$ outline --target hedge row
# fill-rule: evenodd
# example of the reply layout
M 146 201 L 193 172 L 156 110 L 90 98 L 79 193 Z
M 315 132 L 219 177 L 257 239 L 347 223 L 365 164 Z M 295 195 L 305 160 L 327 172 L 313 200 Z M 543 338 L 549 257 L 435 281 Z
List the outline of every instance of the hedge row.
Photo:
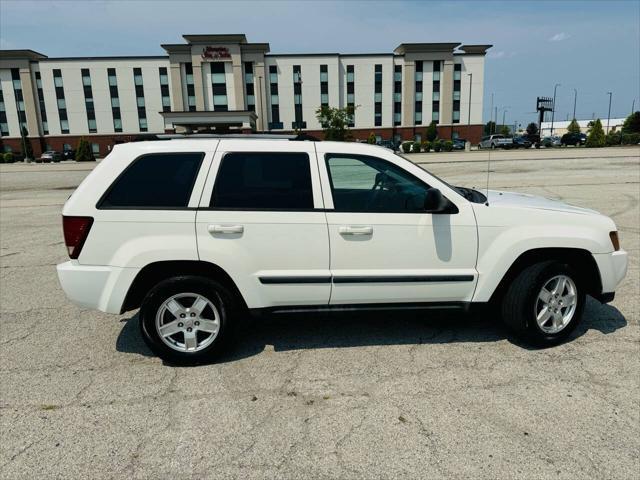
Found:
M 407 142 L 403 143 L 401 147 L 404 153 L 410 153 L 429 152 L 432 150 L 436 152 L 444 151 L 449 152 L 453 150 L 453 142 L 449 140 L 438 140 L 431 142 L 427 141 L 421 142 Z

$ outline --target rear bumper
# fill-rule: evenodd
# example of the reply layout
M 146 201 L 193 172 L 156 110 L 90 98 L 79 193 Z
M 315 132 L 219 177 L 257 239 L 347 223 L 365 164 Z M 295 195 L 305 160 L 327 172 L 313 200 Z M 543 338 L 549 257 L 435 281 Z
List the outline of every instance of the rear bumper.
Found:
M 58 278 L 63 291 L 72 302 L 82 307 L 98 310 L 108 313 L 119 314 L 128 290 L 139 270 L 135 268 L 122 268 L 118 267 L 81 265 L 75 259 L 67 262 L 57 265 Z
M 628 253 L 623 250 L 617 251 L 605 254 L 592 254 L 595 260 L 599 270 L 602 284 L 602 288 L 601 297 L 606 299 L 608 294 L 614 293 L 617 287 L 626 275 L 628 266 Z

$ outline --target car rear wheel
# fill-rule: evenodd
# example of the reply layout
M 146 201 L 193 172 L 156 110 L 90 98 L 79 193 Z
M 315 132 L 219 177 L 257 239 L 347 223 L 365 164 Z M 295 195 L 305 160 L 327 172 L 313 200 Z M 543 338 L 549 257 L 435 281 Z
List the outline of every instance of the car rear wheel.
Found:
M 547 261 L 530 266 L 522 271 L 509 286 L 502 303 L 502 316 L 505 323 L 520 337 L 528 343 L 542 347 L 555 345 L 565 340 L 580 322 L 584 307 L 586 296 L 577 275 L 570 265 L 555 261 Z
M 185 365 L 191 365 L 209 362 L 224 352 L 232 336 L 236 312 L 234 295 L 220 283 L 202 277 L 190 276 L 180 276 L 165 280 L 154 287 L 143 301 L 140 311 L 140 327 L 144 341 L 155 354 L 169 363 Z

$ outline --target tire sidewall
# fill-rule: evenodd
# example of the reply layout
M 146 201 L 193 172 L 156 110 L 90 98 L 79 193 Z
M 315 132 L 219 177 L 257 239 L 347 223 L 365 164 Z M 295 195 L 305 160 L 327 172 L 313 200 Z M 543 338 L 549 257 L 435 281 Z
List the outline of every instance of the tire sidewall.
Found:
M 162 281 L 151 290 L 142 303 L 139 316 L 141 333 L 145 342 L 153 352 L 164 360 L 172 363 L 184 365 L 193 365 L 209 362 L 223 352 L 228 343 L 232 328 L 232 296 L 225 287 L 214 281 L 202 277 L 190 276 L 179 276 Z M 155 322 L 157 312 L 163 302 L 174 295 L 188 292 L 202 295 L 214 304 L 220 317 L 220 328 L 217 336 L 212 343 L 202 350 L 190 353 L 182 352 L 172 349 L 162 341 L 156 328 Z
M 577 326 L 582 316 L 585 304 L 586 297 L 584 288 L 580 281 L 579 277 L 574 270 L 568 264 L 552 262 L 547 266 L 533 279 L 531 288 L 524 303 L 522 315 L 526 320 L 526 329 L 530 337 L 538 343 L 550 345 L 556 344 L 567 338 Z M 575 283 L 577 291 L 576 297 L 577 301 L 576 309 L 572 318 L 568 325 L 561 331 L 553 334 L 543 331 L 538 324 L 534 315 L 535 303 L 542 288 L 549 280 L 558 275 L 564 275 L 570 278 Z

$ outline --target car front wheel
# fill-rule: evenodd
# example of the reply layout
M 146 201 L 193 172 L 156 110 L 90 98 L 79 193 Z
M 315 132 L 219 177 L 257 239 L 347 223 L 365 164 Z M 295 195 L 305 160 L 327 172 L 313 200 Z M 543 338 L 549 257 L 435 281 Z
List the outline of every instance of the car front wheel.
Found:
M 185 365 L 191 365 L 209 362 L 222 353 L 230 340 L 236 308 L 233 294 L 224 286 L 214 281 L 202 277 L 192 276 L 179 276 L 162 281 L 151 290 L 143 302 L 140 311 L 140 329 L 145 342 L 154 353 L 169 363 Z
M 570 265 L 555 261 L 548 261 L 529 266 L 518 274 L 507 290 L 502 305 L 502 316 L 504 321 L 516 334 L 527 342 L 540 347 L 556 345 L 565 340 L 580 322 L 584 308 L 586 295 L 575 272 Z

